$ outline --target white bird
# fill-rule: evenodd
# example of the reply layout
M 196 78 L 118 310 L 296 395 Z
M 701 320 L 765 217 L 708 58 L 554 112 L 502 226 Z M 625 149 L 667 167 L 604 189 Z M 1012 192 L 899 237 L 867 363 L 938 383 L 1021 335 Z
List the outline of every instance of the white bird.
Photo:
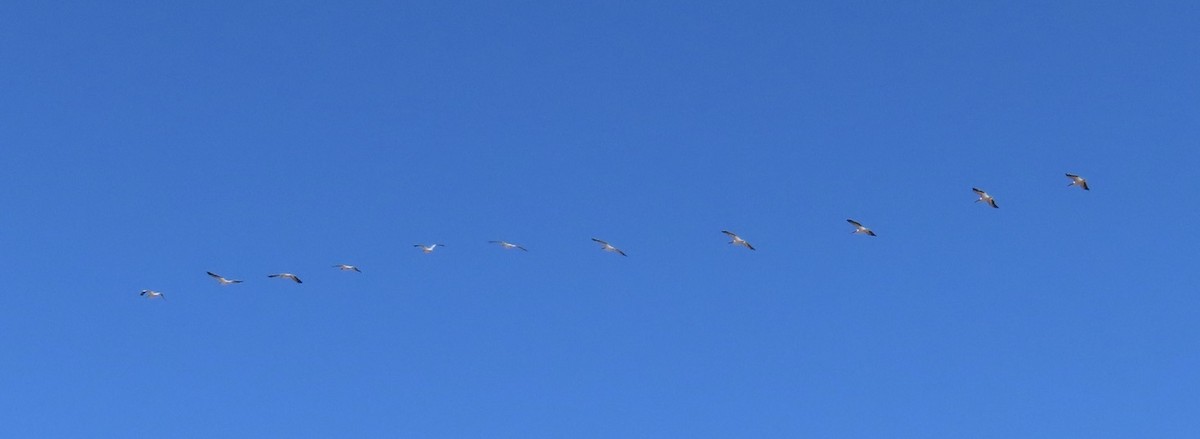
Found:
M 976 202 L 982 201 L 987 203 L 994 208 L 999 208 L 994 198 L 990 195 L 984 191 L 978 188 L 971 188 L 979 197 Z
M 343 264 L 339 264 L 332 267 L 337 268 L 342 271 L 352 271 L 361 273 L 361 271 L 358 267 L 351 265 Z
M 244 282 L 241 280 L 234 280 L 228 279 L 212 272 L 207 272 L 207 274 L 217 280 L 222 286 L 240 283 Z
M 290 279 L 297 283 L 303 283 L 296 275 L 289 273 L 279 273 L 275 274 L 268 275 L 269 278 L 279 278 Z
M 1069 178 L 1073 181 L 1067 186 L 1073 186 L 1078 185 L 1084 190 L 1090 190 L 1086 179 L 1078 175 L 1067 173 L 1066 172 L 1065 176 Z
M 520 245 L 511 243 L 504 241 L 487 241 L 490 243 L 498 244 L 505 249 L 515 249 L 513 248 L 519 249 L 523 251 L 527 251 L 527 249 Z
M 860 223 L 852 219 L 847 219 L 847 222 L 853 225 L 856 229 L 851 234 L 865 234 L 871 236 L 877 236 L 872 230 L 864 226 Z
M 164 294 L 160 292 L 151 290 L 141 290 L 140 295 L 145 297 L 148 299 L 160 298 L 165 300 Z
M 423 244 L 414 244 L 414 247 L 420 247 L 423 252 L 427 254 L 432 253 L 438 246 L 444 247 L 444 244 L 433 244 L 427 246 Z
M 752 245 L 736 234 L 730 231 L 722 230 L 721 233 L 728 235 L 732 239 L 728 244 L 736 245 L 740 245 L 745 247 L 751 250 L 756 250 Z
M 596 238 L 592 238 L 592 240 L 602 245 L 602 250 L 612 252 L 619 254 L 623 256 L 628 256 L 624 252 L 605 241 Z

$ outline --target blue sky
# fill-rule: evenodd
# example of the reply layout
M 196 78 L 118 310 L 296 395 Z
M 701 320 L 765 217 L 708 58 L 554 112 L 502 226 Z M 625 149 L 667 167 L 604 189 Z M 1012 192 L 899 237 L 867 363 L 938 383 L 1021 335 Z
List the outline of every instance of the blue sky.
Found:
M 17 1 L 0 4 L 0 202 L 0 395 L 0 431 L 11 437 L 1192 437 L 1200 433 L 1200 353 L 1193 199 L 1200 133 L 1200 8 L 1194 2 L 1110 3 L 829 2 L 825 4 L 684 2 L 226 3 L 54 3 Z M 735 230 L 759 248 L 754 252 L 727 245 L 721 229 Z M 845 218 L 856 218 L 879 232 L 877 239 L 851 235 Z M 1001 209 L 973 204 L 972 185 L 992 192 Z M 599 251 L 589 238 L 607 239 L 630 254 L 627 258 Z M 1088 176 L 1092 191 L 1068 188 L 1064 171 Z M 497 239 L 519 242 L 531 251 L 511 253 L 485 243 Z M 281 270 L 301 275 L 302 286 L 265 277 Z M 428 256 L 410 246 L 421 241 L 448 245 Z M 247 281 L 221 288 L 204 271 Z M 141 289 L 163 290 L 167 301 L 141 300 Z M 359 264 L 363 274 L 337 272 L 335 263 Z

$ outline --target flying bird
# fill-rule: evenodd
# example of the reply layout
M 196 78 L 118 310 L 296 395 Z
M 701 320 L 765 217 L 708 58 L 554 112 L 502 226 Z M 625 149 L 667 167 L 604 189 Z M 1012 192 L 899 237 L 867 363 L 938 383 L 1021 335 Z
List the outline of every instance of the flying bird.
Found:
M 851 234 L 865 234 L 871 236 L 877 236 L 872 230 L 864 226 L 860 223 L 852 219 L 847 219 L 847 222 L 853 225 L 856 229 Z
M 420 247 L 423 252 L 427 254 L 432 253 L 438 246 L 444 247 L 444 244 L 433 244 L 427 246 L 423 244 L 414 244 L 414 247 Z
M 990 195 L 984 191 L 978 188 L 971 188 L 979 197 L 976 202 L 982 201 L 987 203 L 994 208 L 999 208 L 994 198 Z
M 751 250 L 756 250 L 753 246 L 745 240 L 734 233 L 726 230 L 722 230 L 721 233 L 728 235 L 732 239 L 728 244 L 736 245 L 740 245 L 745 247 Z
M 1067 173 L 1066 172 L 1065 176 L 1073 181 L 1067 186 L 1073 186 L 1078 185 L 1084 190 L 1090 190 L 1086 179 L 1078 175 Z
M 602 250 L 612 252 L 619 254 L 623 256 L 627 256 L 623 251 L 613 246 L 607 242 L 596 238 L 592 238 L 592 240 L 602 245 Z
M 490 243 L 497 244 L 501 246 L 505 249 L 515 249 L 513 248 L 519 249 L 523 251 L 527 251 L 527 249 L 520 245 L 511 243 L 504 241 L 487 241 Z
M 361 273 L 361 271 L 358 267 L 351 265 L 343 264 L 339 264 L 332 267 L 337 268 L 342 271 L 352 271 Z
M 241 280 L 234 280 L 228 279 L 212 272 L 207 272 L 207 274 L 217 280 L 222 286 L 240 283 L 244 282 Z
M 148 299 L 160 298 L 165 300 L 165 296 L 161 292 L 150 290 L 142 290 L 139 295 L 147 298 Z
M 275 274 L 268 275 L 269 278 L 279 278 L 290 279 L 297 283 L 303 283 L 296 275 L 289 273 L 279 273 Z

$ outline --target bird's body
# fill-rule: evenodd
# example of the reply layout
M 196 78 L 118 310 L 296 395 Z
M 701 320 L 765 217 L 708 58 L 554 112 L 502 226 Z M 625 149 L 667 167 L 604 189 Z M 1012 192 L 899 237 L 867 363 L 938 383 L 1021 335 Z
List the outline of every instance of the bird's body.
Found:
M 755 250 L 755 248 L 748 242 L 734 233 L 726 230 L 720 231 L 725 234 L 731 238 L 729 244 L 736 245 L 744 246 L 750 250 Z
M 361 273 L 361 271 L 358 267 L 351 265 L 343 264 L 339 264 L 332 267 L 337 268 L 342 271 L 352 271 Z
M 508 241 L 487 241 L 490 243 L 497 244 L 501 246 L 505 249 L 519 249 L 523 251 L 527 251 L 527 249 L 520 245 L 507 242 Z
M 852 219 L 847 219 L 847 222 L 853 225 L 856 229 L 851 234 L 863 234 L 871 236 L 878 236 L 872 230 L 864 226 L 860 223 Z
M 296 275 L 289 273 L 280 273 L 268 275 L 269 278 L 276 278 L 289 279 L 293 281 L 298 284 L 303 282 Z
M 152 290 L 143 290 L 138 294 L 148 299 L 152 299 L 159 298 L 165 300 L 164 294 L 160 292 Z
M 418 247 L 421 248 L 422 252 L 427 254 L 431 253 L 438 247 L 443 247 L 446 245 L 440 244 L 433 244 L 427 246 L 423 244 L 414 244 L 414 247 Z
M 207 272 L 207 274 L 217 280 L 219 284 L 223 286 L 235 284 L 244 282 L 241 280 L 234 280 L 228 279 L 212 272 Z
M 1067 177 L 1073 181 L 1067 186 L 1080 186 L 1084 190 L 1090 190 L 1086 179 L 1078 175 L 1066 173 L 1066 177 Z
M 978 188 L 971 188 L 979 197 L 975 202 L 985 202 L 994 208 L 999 208 L 994 198 L 986 192 Z
M 602 250 L 611 252 L 619 254 L 623 256 L 627 256 L 623 251 L 619 249 L 605 241 L 596 238 L 592 238 L 592 240 L 602 245 Z

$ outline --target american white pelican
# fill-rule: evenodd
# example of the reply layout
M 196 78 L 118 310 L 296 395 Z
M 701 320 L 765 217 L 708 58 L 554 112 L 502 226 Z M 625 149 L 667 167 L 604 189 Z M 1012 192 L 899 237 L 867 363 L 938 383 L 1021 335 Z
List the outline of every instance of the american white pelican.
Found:
M 148 299 L 160 298 L 165 300 L 164 294 L 160 292 L 151 290 L 141 290 L 140 295 L 145 297 Z
M 361 271 L 358 267 L 351 265 L 343 264 L 339 264 L 332 267 L 337 268 L 342 271 L 352 271 L 361 273 Z
M 228 279 L 212 272 L 207 272 L 207 274 L 217 280 L 222 286 L 240 283 L 244 282 L 241 280 L 234 280 Z
M 728 244 L 736 245 L 740 245 L 745 247 L 751 250 L 756 250 L 753 246 L 745 240 L 734 233 L 726 230 L 722 230 L 721 233 L 728 235 L 732 239 Z
M 847 219 L 847 222 L 853 225 L 856 229 L 851 233 L 856 234 L 865 234 L 871 236 L 877 236 L 872 230 L 864 226 L 860 223 L 852 219 Z
M 290 279 L 297 283 L 303 283 L 296 275 L 289 273 L 279 273 L 275 274 L 268 275 L 269 278 L 279 278 Z
M 505 249 L 515 249 L 513 248 L 519 249 L 523 251 L 527 251 L 527 249 L 520 245 L 511 243 L 504 241 L 487 241 L 490 243 L 497 244 L 501 246 Z
M 612 252 L 619 254 L 623 256 L 627 256 L 623 251 L 613 246 L 607 242 L 596 238 L 592 238 L 592 240 L 602 245 L 602 250 Z
M 1073 181 L 1067 186 L 1073 186 L 1078 185 L 1084 190 L 1090 190 L 1086 179 L 1078 175 L 1067 173 L 1066 172 L 1065 176 L 1069 178 Z
M 978 188 L 971 188 L 979 197 L 976 202 L 982 201 L 987 203 L 994 208 L 999 208 L 994 198 L 990 195 L 984 191 Z
M 427 254 L 431 253 L 438 247 L 444 247 L 444 244 L 433 244 L 427 246 L 423 244 L 414 244 L 414 247 L 420 247 L 423 252 Z

